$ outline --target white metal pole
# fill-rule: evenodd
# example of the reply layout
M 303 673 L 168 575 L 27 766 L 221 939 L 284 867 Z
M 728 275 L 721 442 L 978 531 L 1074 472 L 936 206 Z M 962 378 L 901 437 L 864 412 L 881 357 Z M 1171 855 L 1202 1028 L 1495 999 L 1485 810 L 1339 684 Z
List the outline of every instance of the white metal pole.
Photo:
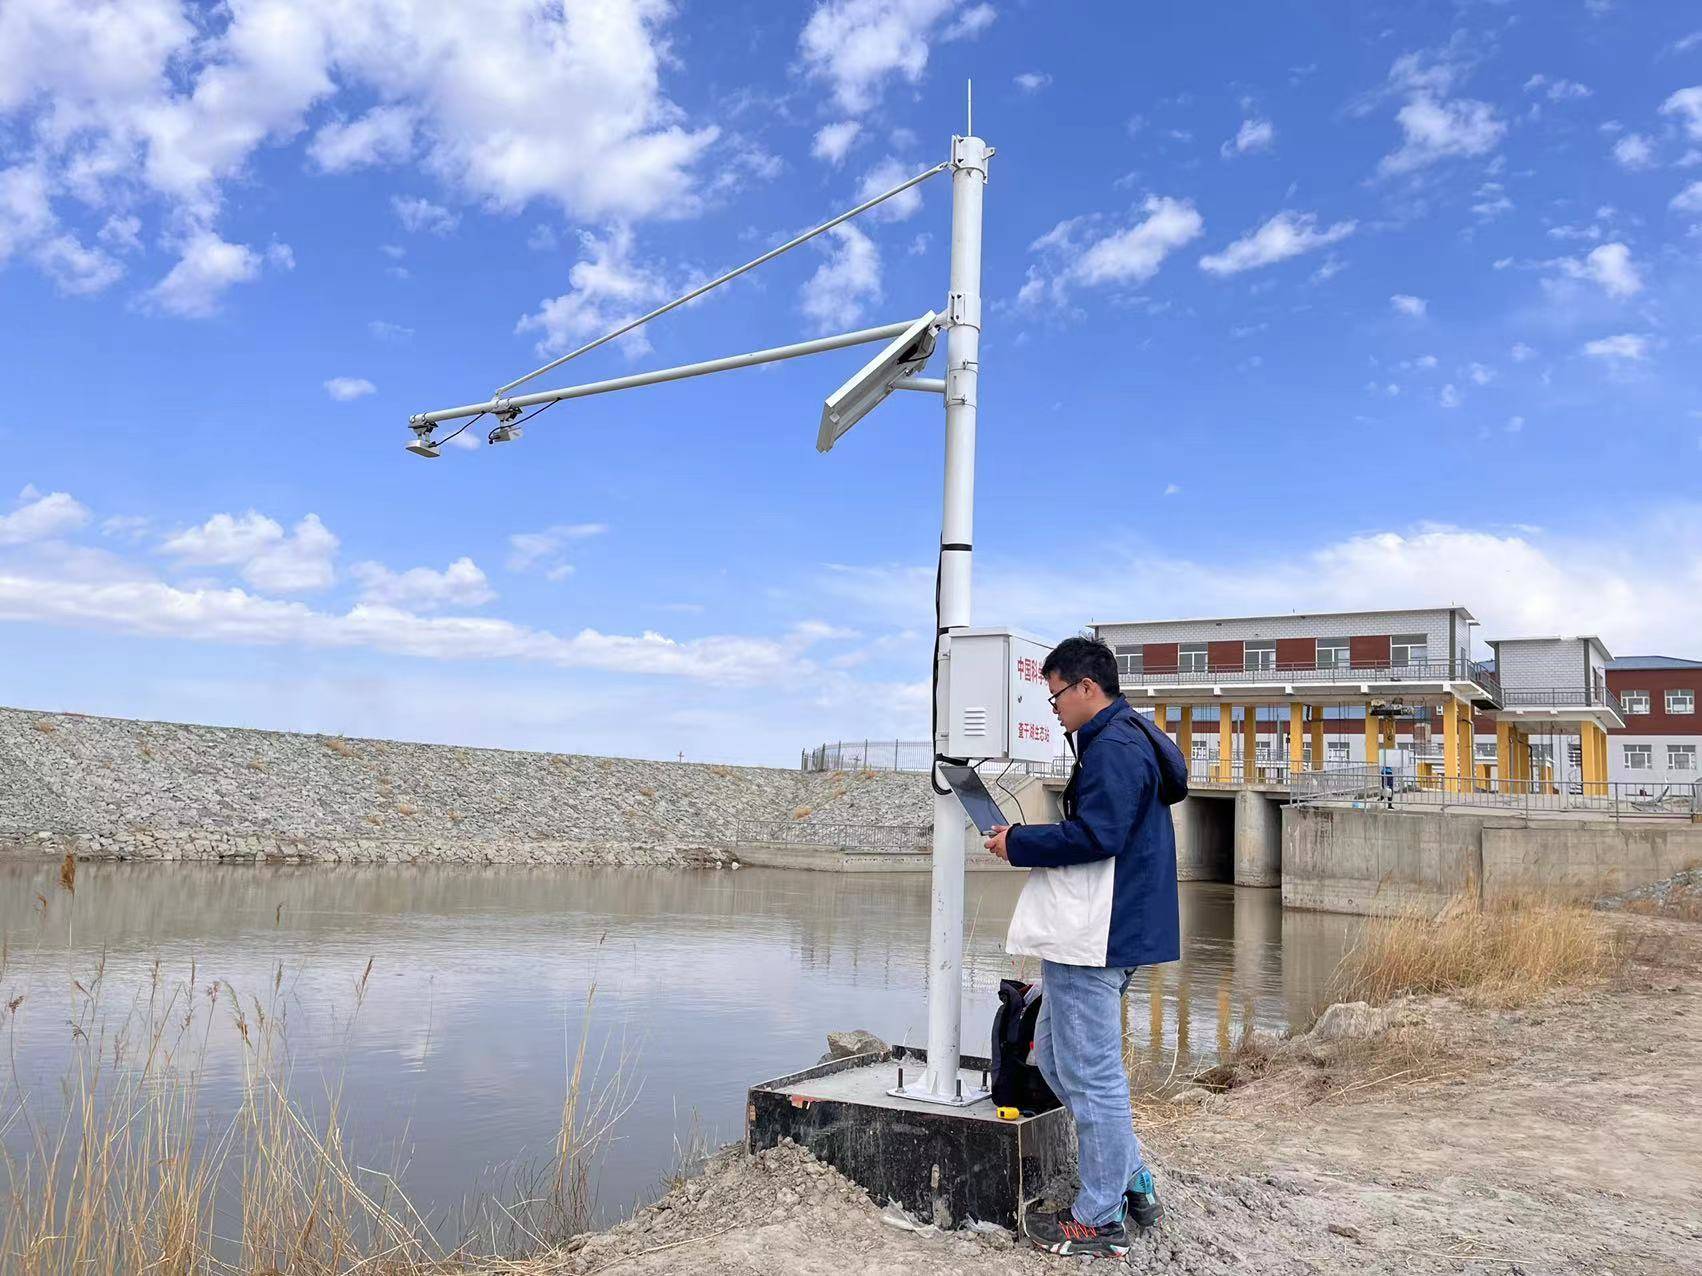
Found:
M 940 571 L 940 685 L 946 701 L 941 707 L 936 752 L 943 752 L 950 722 L 949 685 L 950 631 L 970 625 L 975 439 L 978 398 L 983 196 L 990 150 L 981 138 L 954 137 L 952 145 L 952 231 L 947 334 L 945 465 Z M 956 1098 L 961 1045 L 963 927 L 966 822 L 954 795 L 934 798 L 931 930 L 928 975 L 928 1065 L 922 1085 L 928 1096 L 948 1103 Z

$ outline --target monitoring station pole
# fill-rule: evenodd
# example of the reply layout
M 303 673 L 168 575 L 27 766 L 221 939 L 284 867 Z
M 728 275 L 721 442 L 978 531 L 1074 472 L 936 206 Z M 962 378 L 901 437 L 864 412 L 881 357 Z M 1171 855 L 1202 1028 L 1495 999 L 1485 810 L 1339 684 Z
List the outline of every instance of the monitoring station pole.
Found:
M 951 258 L 946 338 L 945 443 L 944 492 L 939 571 L 939 601 L 935 693 L 942 702 L 949 693 L 950 633 L 970 626 L 975 453 L 981 314 L 982 212 L 989 151 L 981 138 L 969 136 L 953 138 Z M 961 1049 L 966 820 L 957 798 L 930 773 L 934 789 L 931 926 L 928 975 L 928 1065 L 917 1097 L 942 1102 L 957 1101 Z M 944 754 L 950 723 L 950 704 L 939 703 L 936 714 L 934 753 Z
M 504 385 L 483 401 L 412 415 L 409 451 L 424 458 L 440 458 L 442 444 L 487 416 L 496 420 L 486 439 L 493 444 L 519 440 L 524 423 L 557 403 L 881 341 L 890 343 L 824 403 L 816 447 L 825 453 L 859 420 L 897 390 L 942 394 L 945 405 L 944 497 L 938 570 L 938 610 L 934 652 L 936 761 L 948 751 L 951 721 L 949 665 L 952 634 L 970 626 L 975 439 L 978 398 L 983 196 L 992 149 L 978 136 L 953 137 L 950 158 L 726 273 Z M 915 319 L 758 351 L 563 388 L 515 394 L 517 387 L 684 305 L 946 170 L 952 174 L 952 221 L 949 295 L 944 315 L 929 311 Z M 928 1065 L 919 1081 L 897 1091 L 907 1098 L 958 1106 L 986 1097 L 979 1085 L 960 1085 L 966 821 L 964 810 L 931 769 L 934 797 L 931 925 L 928 972 Z M 948 363 L 944 380 L 920 376 L 944 328 Z M 461 426 L 444 439 L 436 436 L 437 427 L 459 421 Z

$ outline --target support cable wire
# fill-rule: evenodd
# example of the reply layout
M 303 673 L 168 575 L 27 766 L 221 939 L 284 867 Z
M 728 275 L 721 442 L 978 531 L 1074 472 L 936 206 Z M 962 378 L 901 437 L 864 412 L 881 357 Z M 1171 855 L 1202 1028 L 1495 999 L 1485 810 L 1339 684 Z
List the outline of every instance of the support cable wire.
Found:
M 498 398 L 519 386 L 565 363 L 624 335 L 652 320 L 700 297 L 713 289 L 742 275 L 800 245 L 902 193 L 950 167 L 950 161 L 943 162 L 770 250 L 757 258 L 704 284 L 632 321 L 498 388 L 491 397 Z

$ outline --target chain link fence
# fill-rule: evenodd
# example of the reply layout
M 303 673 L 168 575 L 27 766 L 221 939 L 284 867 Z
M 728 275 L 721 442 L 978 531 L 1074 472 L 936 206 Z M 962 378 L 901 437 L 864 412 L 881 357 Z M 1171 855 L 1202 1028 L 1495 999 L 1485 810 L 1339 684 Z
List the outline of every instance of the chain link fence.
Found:
M 1673 818 L 1691 820 L 1702 818 L 1702 781 L 1665 785 L 1617 781 L 1545 781 L 1512 779 L 1502 782 L 1491 778 L 1393 772 L 1385 776 L 1375 767 L 1349 766 L 1317 772 L 1300 772 L 1293 777 L 1290 800 L 1296 804 L 1350 804 L 1398 809 L 1471 808 L 1476 811 L 1525 817 L 1549 815 L 1582 815 L 1613 819 Z

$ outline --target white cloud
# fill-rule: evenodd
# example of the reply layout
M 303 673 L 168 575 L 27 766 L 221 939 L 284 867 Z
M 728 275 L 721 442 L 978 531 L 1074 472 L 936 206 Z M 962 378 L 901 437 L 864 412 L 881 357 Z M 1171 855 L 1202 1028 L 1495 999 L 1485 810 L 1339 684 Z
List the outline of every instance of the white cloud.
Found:
M 374 393 L 377 387 L 368 379 L 338 376 L 324 381 L 324 388 L 332 399 L 341 402 L 350 401 Z
M 1669 206 L 1676 211 L 1694 213 L 1702 213 L 1702 180 L 1692 183 L 1672 199 Z
M 1509 418 L 1505 427 L 1507 433 L 1518 433 L 1522 431 L 1525 425 L 1525 417 L 1518 415 L 1514 415 Z
M 1395 294 L 1390 297 L 1390 302 L 1395 311 L 1404 315 L 1415 318 L 1425 317 L 1427 310 L 1427 300 L 1408 294 Z
M 1461 398 L 1455 386 L 1450 383 L 1443 386 L 1438 399 L 1439 405 L 1445 409 L 1454 409 L 1460 406 Z
M 1632 170 L 1647 169 L 1654 165 L 1654 148 L 1650 140 L 1641 134 L 1629 133 L 1617 140 L 1612 148 L 1613 157 L 1621 166 Z
M 930 50 L 929 41 L 937 30 L 942 39 L 974 38 L 992 22 L 996 13 L 989 4 L 977 4 L 960 10 L 957 0 L 820 0 L 800 32 L 799 50 L 806 73 L 829 82 L 841 110 L 858 115 L 876 105 L 889 79 L 918 84 L 926 68 Z
M 1274 216 L 1254 231 L 1230 244 L 1220 253 L 1201 257 L 1200 267 L 1213 275 L 1229 275 L 1283 261 L 1338 242 L 1352 234 L 1357 224 L 1351 220 L 1338 222 L 1322 230 L 1317 229 L 1317 218 L 1315 213 L 1292 213 L 1285 211 Z
M 140 251 L 142 247 L 140 236 L 141 220 L 133 215 L 113 214 L 105 221 L 96 237 L 101 243 L 118 252 L 131 253 Z
M 451 563 L 442 572 L 419 566 L 397 573 L 377 562 L 358 562 L 351 567 L 350 574 L 361 585 L 361 602 L 419 611 L 433 611 L 451 607 L 476 607 L 492 601 L 496 596 L 485 574 L 469 557 L 464 556 Z
M 1033 266 L 1017 301 L 1030 306 L 1044 299 L 1062 300 L 1071 286 L 1123 286 L 1143 284 L 1153 277 L 1170 254 L 1202 235 L 1204 220 L 1190 201 L 1164 196 L 1149 196 L 1140 207 L 1144 216 L 1119 228 L 1105 229 L 1105 218 L 1079 217 L 1060 222 L 1031 245 L 1031 251 L 1041 254 L 1051 268 L 1047 273 Z
M 1530 346 L 1522 342 L 1516 342 L 1510 349 L 1510 357 L 1516 362 L 1522 363 L 1536 356 L 1536 351 Z
M 88 295 L 102 291 L 118 280 L 124 272 L 123 266 L 105 252 L 84 245 L 70 234 L 60 234 L 39 244 L 33 258 L 61 292 L 71 296 Z
M 414 334 L 413 328 L 385 320 L 371 320 L 367 326 L 369 333 L 378 340 L 389 342 L 401 342 L 412 338 Z
M 48 195 L 46 176 L 38 166 L 17 165 L 0 171 L 0 263 L 48 233 L 55 225 Z
M 921 166 L 902 162 L 889 154 L 866 173 L 859 185 L 856 199 L 860 203 L 874 197 L 914 176 Z M 906 220 L 922 208 L 921 186 L 914 186 L 873 208 L 867 215 L 876 220 L 893 222 Z
M 882 297 L 881 262 L 878 248 L 865 232 L 850 224 L 841 224 L 828 233 L 833 239 L 825 247 L 828 257 L 800 289 L 799 307 L 815 328 L 823 333 L 852 328 L 863 318 L 866 306 Z
M 1180 485 L 1173 482 L 1167 484 L 1163 491 L 1163 496 L 1173 496 L 1181 493 L 1182 489 Z
M 457 227 L 460 215 L 423 197 L 393 196 L 390 203 L 406 230 L 412 232 L 445 236 Z
M 412 110 L 399 106 L 376 107 L 352 121 L 329 123 L 321 127 L 308 147 L 308 155 L 323 171 L 336 173 L 379 164 L 399 162 L 408 159 L 412 153 L 416 121 Z
M 607 533 L 607 525 L 599 523 L 557 525 L 537 532 L 511 534 L 509 538 L 510 552 L 507 562 L 508 570 L 518 572 L 539 571 L 551 580 L 559 580 L 570 574 L 573 569 L 564 557 L 571 544 Z
M 247 0 L 239 4 L 190 7 L 177 0 L 126 0 L 125 4 L 68 5 L 62 0 L 8 0 L 0 30 L 0 111 L 30 143 L 51 193 L 97 207 L 123 199 L 127 208 L 160 210 L 161 225 L 183 240 L 214 233 L 228 184 L 245 179 L 261 147 L 296 144 L 317 109 L 336 116 L 304 148 L 317 167 L 335 170 L 400 158 L 417 146 L 424 170 L 454 194 L 506 212 L 545 198 L 580 219 L 677 216 L 695 211 L 694 170 L 720 135 L 714 127 L 694 128 L 662 89 L 662 73 L 680 63 L 666 32 L 676 7 L 661 0 L 547 6 L 534 0 L 491 0 L 477 5 L 429 4 L 419 0 Z
M 1225 158 L 1233 158 L 1239 155 L 1268 150 L 1274 143 L 1274 127 L 1270 120 L 1261 118 L 1243 120 L 1235 137 L 1224 142 L 1220 148 L 1220 154 Z
M 1031 94 L 1036 93 L 1050 85 L 1053 78 L 1050 74 L 1037 72 L 1024 72 L 1015 76 L 1013 81 L 1017 88 L 1025 93 Z
M 1130 599 L 1163 599 L 1165 615 L 1224 615 L 1377 610 L 1407 606 L 1444 584 L 1447 595 L 1471 607 L 1490 637 L 1511 633 L 1603 633 L 1614 651 L 1690 650 L 1702 628 L 1702 567 L 1684 530 L 1702 516 L 1702 507 L 1694 503 L 1570 533 L 1516 532 L 1424 524 L 1399 530 L 1380 530 L 1296 548 L 1287 545 L 1249 554 L 1236 552 L 1216 561 L 1153 552 L 1150 546 L 1102 529 L 1103 566 L 1060 580 L 1043 561 L 990 563 L 977 577 L 977 606 L 1019 628 L 1061 636 L 1078 630 L 1085 618 L 1109 622 L 1131 618 Z M 848 602 L 865 625 L 879 618 L 901 623 L 927 612 L 932 571 L 907 567 L 834 569 L 821 575 L 825 587 Z
M 167 275 L 145 294 L 144 303 L 150 307 L 180 317 L 194 318 L 207 317 L 217 313 L 224 293 L 235 285 L 252 281 L 260 275 L 262 258 L 248 246 L 227 242 L 212 232 L 204 231 L 195 234 L 182 246 L 180 259 Z
M 558 354 L 613 329 L 651 309 L 673 294 L 661 264 L 636 258 L 633 230 L 622 224 L 600 237 L 586 230 L 579 233 L 582 255 L 568 273 L 569 292 L 541 301 L 537 311 L 518 320 L 516 332 L 540 331 L 536 349 L 542 355 Z M 628 355 L 642 354 L 651 347 L 641 328 L 619 342 Z
M 1702 142 L 1702 84 L 1677 90 L 1667 98 L 1659 110 L 1661 114 L 1675 117 L 1689 139 Z
M 236 566 L 245 580 L 258 588 L 279 592 L 298 592 L 326 588 L 334 579 L 333 559 L 340 543 L 315 514 L 307 514 L 288 535 L 277 521 L 251 510 L 238 517 L 219 512 L 200 525 L 169 536 L 160 548 L 186 566 Z
M 1379 171 L 1388 176 L 1408 173 L 1450 157 L 1484 155 L 1495 149 L 1505 134 L 1506 127 L 1489 103 L 1468 99 L 1442 100 L 1420 92 L 1412 97 L 1397 113 L 1396 119 L 1403 132 L 1403 145 L 1380 160 Z
M 27 485 L 19 495 L 17 508 L 8 514 L 0 515 L 0 545 L 16 545 L 56 537 L 76 530 L 86 524 L 90 516 L 88 509 L 66 492 L 41 493 Z
M 1477 362 L 1471 362 L 1466 370 L 1468 376 L 1475 384 L 1482 386 L 1490 384 L 1496 377 L 1495 370 Z
M 861 130 L 861 124 L 855 120 L 845 120 L 826 125 L 817 131 L 812 142 L 812 156 L 837 166 L 843 161 Z
M 942 38 L 947 41 L 974 39 L 990 27 L 996 19 L 997 13 L 991 3 L 975 3 L 962 10 L 958 17 L 951 22 L 942 34 Z
M 1540 93 L 1552 102 L 1581 99 L 1591 97 L 1594 93 L 1588 86 L 1562 78 L 1552 79 L 1539 73 L 1531 76 L 1524 85 L 1526 91 L 1532 93 Z
M 1645 335 L 1625 333 L 1590 341 L 1582 349 L 1586 355 L 1616 361 L 1641 361 L 1646 360 L 1650 346 L 1650 339 Z
M 1628 247 L 1621 242 L 1599 245 L 1582 259 L 1561 259 L 1558 266 L 1571 277 L 1585 279 L 1598 285 L 1610 296 L 1621 298 L 1632 296 L 1643 288 L 1643 281 L 1637 266 L 1632 262 Z

